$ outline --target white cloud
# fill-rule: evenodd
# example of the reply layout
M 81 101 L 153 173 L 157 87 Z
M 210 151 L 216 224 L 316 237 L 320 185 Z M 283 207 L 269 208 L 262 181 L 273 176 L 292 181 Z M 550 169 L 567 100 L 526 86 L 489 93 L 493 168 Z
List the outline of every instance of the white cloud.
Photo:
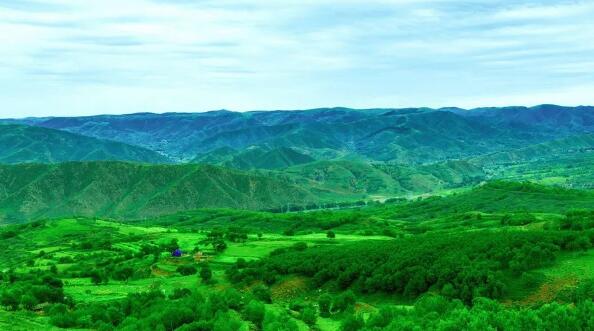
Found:
M 521 101 L 532 104 L 549 101 L 550 85 L 572 90 L 555 99 L 564 102 L 586 90 L 573 87 L 594 83 L 591 73 L 594 29 L 594 5 L 590 1 L 426 0 L 309 0 L 263 1 L 233 0 L 199 1 L 113 0 L 76 2 L 61 0 L 30 2 L 6 0 L 0 5 L 0 83 L 4 93 L 0 96 L 2 117 L 33 115 L 150 111 L 195 111 L 222 108 L 245 110 L 259 108 L 299 108 L 340 105 L 366 107 L 376 106 L 473 105 L 472 100 Z M 594 98 L 590 93 L 584 93 L 579 100 Z

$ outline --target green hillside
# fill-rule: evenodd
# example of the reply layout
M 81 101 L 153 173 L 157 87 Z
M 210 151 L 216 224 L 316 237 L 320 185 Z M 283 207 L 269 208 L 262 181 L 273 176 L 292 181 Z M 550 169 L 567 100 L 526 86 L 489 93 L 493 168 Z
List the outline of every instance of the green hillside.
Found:
M 567 156 L 561 156 L 553 160 L 536 161 L 503 167 L 498 171 L 498 176 L 511 180 L 528 180 L 543 184 L 560 186 L 572 188 L 589 189 L 594 189 L 594 172 L 591 170 L 594 169 L 594 153 L 584 153 L 580 154 L 575 154 Z
M 345 161 L 308 163 L 300 166 L 278 170 L 241 171 L 217 166 L 196 164 L 174 165 L 154 165 L 104 161 L 100 162 L 76 162 L 53 164 L 25 164 L 0 166 L 0 217 L 4 223 L 46 217 L 61 217 L 77 215 L 122 218 L 136 218 L 153 216 L 200 208 L 232 208 L 257 210 L 316 209 L 322 205 L 331 206 L 337 203 L 351 204 L 358 200 L 382 200 L 397 196 L 431 193 L 478 183 L 482 178 L 479 169 L 462 161 L 422 166 L 416 168 L 393 165 L 375 165 L 359 162 Z
M 558 140 L 532 145 L 525 147 L 486 155 L 476 158 L 475 161 L 484 164 L 498 164 L 515 163 L 532 161 L 553 160 L 563 156 L 567 156 L 590 152 L 594 152 L 594 135 L 578 135 Z
M 594 166 L 594 135 L 577 135 L 562 139 L 539 144 L 531 145 L 518 149 L 495 153 L 468 159 L 468 162 L 482 168 L 487 178 L 492 179 L 502 179 L 514 181 L 530 181 L 543 184 L 560 186 L 568 188 L 574 188 L 589 189 L 594 188 L 594 175 L 591 170 Z
M 118 142 L 97 139 L 57 130 L 38 127 L 15 125 L 0 125 L 0 163 L 6 163 L 11 164 L 31 162 L 46 163 L 53 163 L 69 161 L 91 161 L 110 160 L 131 161 L 147 163 L 168 163 L 168 159 L 153 151 L 144 148 L 133 146 Z
M 397 210 L 392 215 L 399 218 L 409 218 L 417 220 L 430 219 L 442 215 L 473 212 L 496 213 L 532 212 L 537 213 L 563 213 L 577 209 L 586 209 L 594 207 L 594 191 L 588 190 L 576 190 L 540 185 L 527 182 L 492 181 L 465 192 L 444 197 L 436 196 L 413 202 Z
M 410 166 L 386 163 L 370 163 L 351 161 L 322 161 L 283 169 L 282 173 L 287 175 L 300 185 L 314 188 L 320 191 L 333 192 L 337 194 L 347 194 L 356 193 L 369 195 L 386 196 L 426 193 L 452 188 L 475 184 L 485 178 L 482 169 L 468 162 L 462 161 L 453 161 L 417 166 Z
M 306 204 L 317 199 L 306 191 L 280 179 L 267 177 L 213 166 L 197 165 L 143 165 L 115 162 L 101 162 L 79 163 L 75 162 L 54 165 L 32 164 L 5 166 L 0 166 L 0 218 L 5 222 L 35 218 L 74 215 L 110 217 L 119 218 L 124 217 L 137 218 L 205 207 L 230 207 L 242 209 L 261 209 L 277 207 L 289 203 Z
M 309 163 L 315 161 L 313 157 L 299 152 L 294 149 L 285 147 L 270 149 L 258 147 L 250 148 L 242 152 L 238 152 L 230 148 L 222 147 L 210 153 L 198 155 L 192 162 L 200 163 L 220 164 L 229 167 L 240 169 L 279 169 L 301 164 Z

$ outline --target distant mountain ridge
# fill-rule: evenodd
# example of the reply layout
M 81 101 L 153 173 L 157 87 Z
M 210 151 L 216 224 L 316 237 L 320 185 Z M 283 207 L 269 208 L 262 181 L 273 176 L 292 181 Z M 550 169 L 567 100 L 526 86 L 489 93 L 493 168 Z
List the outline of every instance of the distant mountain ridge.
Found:
M 167 158 L 155 152 L 145 148 L 126 144 L 119 142 L 104 140 L 58 130 L 32 126 L 8 124 L 0 126 L 0 163 L 14 164 L 23 163 L 54 163 L 70 161 L 87 161 L 116 160 L 146 163 L 166 163 L 170 162 Z
M 321 160 L 338 160 L 385 161 L 406 164 L 416 164 L 459 159 L 520 148 L 577 134 L 594 133 L 594 107 L 565 107 L 550 105 L 533 107 L 478 108 L 471 110 L 450 107 L 441 109 L 421 108 L 391 109 L 384 108 L 360 110 L 345 108 L 326 108 L 290 111 L 260 111 L 246 112 L 216 111 L 201 113 L 171 113 L 161 114 L 143 113 L 128 115 L 109 115 L 63 118 L 58 117 L 16 120 L 25 124 L 67 131 L 96 138 L 113 140 L 150 149 L 180 162 L 197 161 L 231 166 L 243 169 L 280 167 L 300 164 L 304 159 Z M 262 166 L 259 155 L 265 155 L 275 164 Z M 249 151 L 259 151 L 257 156 Z

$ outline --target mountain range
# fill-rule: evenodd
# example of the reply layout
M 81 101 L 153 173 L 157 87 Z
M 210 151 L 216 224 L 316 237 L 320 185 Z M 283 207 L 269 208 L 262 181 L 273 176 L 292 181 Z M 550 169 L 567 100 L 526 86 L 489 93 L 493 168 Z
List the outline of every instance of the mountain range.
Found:
M 15 119 L 0 120 L 0 205 L 0 222 L 17 222 L 30 219 L 76 215 L 121 218 L 144 218 L 198 208 L 223 207 L 245 209 L 281 209 L 290 206 L 315 206 L 355 200 L 384 200 L 392 197 L 415 196 L 471 186 L 494 179 L 527 180 L 570 187 L 590 188 L 593 178 L 590 171 L 594 161 L 594 108 L 543 105 L 535 107 L 480 108 L 469 110 L 450 108 L 367 109 L 329 108 L 295 111 L 278 111 L 182 113 L 114 115 Z
M 454 108 L 431 109 L 425 108 L 356 110 L 345 108 L 326 108 L 298 111 L 262 111 L 246 112 L 216 111 L 201 113 L 173 113 L 159 114 L 143 113 L 128 115 L 109 115 L 82 117 L 60 117 L 11 120 L 17 123 L 65 131 L 91 137 L 116 141 L 153 150 L 176 162 L 196 161 L 228 165 L 245 169 L 263 167 L 257 159 L 266 158 L 265 167 L 291 166 L 312 160 L 334 160 L 338 159 L 397 162 L 403 164 L 416 164 L 462 158 L 522 147 L 574 135 L 594 132 L 594 107 L 565 107 L 549 105 L 534 107 L 481 108 L 469 110 Z

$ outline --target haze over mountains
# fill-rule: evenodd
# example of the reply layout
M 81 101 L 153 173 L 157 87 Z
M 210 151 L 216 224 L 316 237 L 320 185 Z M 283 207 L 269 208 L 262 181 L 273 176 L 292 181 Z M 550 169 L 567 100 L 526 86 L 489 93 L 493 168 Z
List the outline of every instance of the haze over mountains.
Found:
M 472 185 L 488 179 L 536 179 L 570 187 L 588 187 L 591 177 L 588 170 L 594 163 L 594 108 L 542 105 L 535 107 L 484 108 L 469 110 L 455 108 L 367 109 L 328 108 L 298 111 L 259 111 L 242 113 L 226 111 L 191 113 L 108 115 L 86 117 L 6 119 L 0 127 L 0 163 L 11 164 L 0 168 L 0 219 L 16 221 L 31 218 L 73 215 L 138 218 L 204 207 L 224 207 L 250 209 L 267 209 L 314 206 L 330 203 L 417 195 Z M 553 172 L 553 168 L 564 168 L 561 174 Z

